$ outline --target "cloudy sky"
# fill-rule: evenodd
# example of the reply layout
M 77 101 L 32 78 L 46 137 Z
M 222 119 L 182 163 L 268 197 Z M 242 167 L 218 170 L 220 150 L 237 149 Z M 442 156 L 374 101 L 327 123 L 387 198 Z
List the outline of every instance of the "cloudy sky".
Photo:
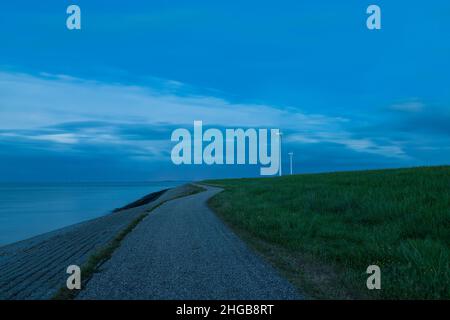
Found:
M 299 0 L 257 1 L 177 1 L 137 1 L 63 0 L 19 1 L 0 4 L 0 181 L 50 181 L 198 179 L 212 177 L 254 176 L 259 174 L 259 166 L 174 166 L 170 159 L 172 129 L 183 127 L 192 130 L 193 120 L 202 120 L 206 127 L 232 128 L 280 128 L 285 134 L 283 152 L 293 151 L 296 173 L 446 164 L 450 163 L 450 33 L 450 2 L 442 0 L 424 1 Z M 369 31 L 366 27 L 366 8 L 374 2 L 382 8 L 382 31 Z M 65 23 L 67 6 L 76 3 L 82 9 L 82 31 L 68 31 Z M 288 169 L 288 157 L 283 157 L 283 168 Z

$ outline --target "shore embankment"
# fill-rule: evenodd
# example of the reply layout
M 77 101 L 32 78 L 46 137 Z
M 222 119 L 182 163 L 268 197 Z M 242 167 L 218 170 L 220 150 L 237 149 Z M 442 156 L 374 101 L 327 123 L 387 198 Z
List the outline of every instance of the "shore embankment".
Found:
M 17 299 L 51 299 L 59 289 L 65 285 L 67 277 L 66 269 L 70 265 L 76 265 L 81 266 L 88 261 L 89 257 L 108 244 L 117 235 L 141 215 L 152 210 L 166 201 L 191 193 L 193 186 L 189 185 L 182 186 L 151 194 L 121 209 L 101 217 L 73 225 L 12 244 L 0 247 L 0 299 L 8 300 Z

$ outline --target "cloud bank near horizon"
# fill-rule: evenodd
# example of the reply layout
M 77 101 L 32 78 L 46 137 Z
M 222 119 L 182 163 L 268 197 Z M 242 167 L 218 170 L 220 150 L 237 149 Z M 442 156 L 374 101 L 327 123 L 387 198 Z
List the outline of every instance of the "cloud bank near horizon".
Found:
M 179 82 L 161 79 L 157 86 L 135 85 L 109 83 L 63 75 L 44 73 L 37 75 L 0 71 L 0 153 L 10 160 L 25 154 L 29 157 L 39 157 L 43 155 L 55 157 L 109 157 L 120 156 L 124 168 L 138 162 L 144 167 L 166 165 L 166 171 L 170 171 L 170 134 L 173 129 L 180 127 L 192 128 L 193 120 L 202 120 L 205 126 L 223 128 L 280 128 L 285 134 L 285 146 L 299 154 L 306 153 L 296 159 L 301 163 L 313 163 L 314 149 L 327 149 L 343 161 L 356 162 L 364 169 L 364 163 L 378 163 L 382 166 L 393 166 L 443 163 L 448 154 L 450 113 L 441 107 L 428 105 L 416 98 L 394 103 L 367 119 L 356 114 L 354 118 L 303 112 L 301 106 L 280 106 L 246 103 L 238 103 L 210 94 L 200 94 Z M 339 164 L 334 164 L 335 169 L 340 171 Z M 13 167 L 10 162 L 1 166 Z

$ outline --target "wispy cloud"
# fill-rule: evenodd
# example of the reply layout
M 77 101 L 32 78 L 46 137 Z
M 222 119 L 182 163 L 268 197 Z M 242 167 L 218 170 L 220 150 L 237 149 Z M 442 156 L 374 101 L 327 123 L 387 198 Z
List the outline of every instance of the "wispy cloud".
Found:
M 55 75 L 43 73 L 38 76 L 26 74 L 0 72 L 0 122 L 1 136 L 10 138 L 14 136 L 26 139 L 66 145 L 71 147 L 95 145 L 111 146 L 128 150 L 132 156 L 145 157 L 150 155 L 161 156 L 166 153 L 170 145 L 169 140 L 171 128 L 182 126 L 192 126 L 193 120 L 202 120 L 207 126 L 232 127 L 277 127 L 289 133 L 286 142 L 295 144 L 314 143 L 332 143 L 340 145 L 357 152 L 375 154 L 387 157 L 405 157 L 405 153 L 400 145 L 386 140 L 382 143 L 371 137 L 354 137 L 351 131 L 353 124 L 350 119 L 319 114 L 302 113 L 299 108 L 274 106 L 270 105 L 233 103 L 223 98 L 207 95 L 179 93 L 177 89 L 183 87 L 182 82 L 164 81 L 158 88 L 110 83 L 80 79 L 65 75 Z M 401 108 L 419 109 L 418 105 L 408 105 Z
M 425 106 L 425 104 L 419 101 L 408 101 L 410 102 L 406 102 L 394 104 L 390 107 L 390 109 L 398 111 L 409 112 L 419 112 L 423 110 Z
M 63 133 L 59 134 L 45 134 L 43 135 L 25 136 L 31 139 L 37 140 L 54 142 L 58 143 L 67 144 L 75 144 L 79 142 L 77 135 L 70 133 Z
M 200 119 L 211 125 L 219 125 L 232 124 L 236 126 L 271 126 L 276 125 L 289 128 L 310 128 L 338 123 L 345 119 L 309 114 L 304 114 L 295 109 L 281 108 L 268 105 L 232 103 L 224 99 L 212 96 L 196 95 L 177 95 L 176 91 L 163 93 L 150 87 L 103 83 L 94 81 L 84 80 L 62 75 L 40 77 L 23 74 L 0 73 L 1 115 L 0 122 L 1 128 L 24 129 L 53 125 L 66 122 L 108 121 L 112 122 L 156 124 L 160 123 L 173 124 L 191 124 L 193 120 Z

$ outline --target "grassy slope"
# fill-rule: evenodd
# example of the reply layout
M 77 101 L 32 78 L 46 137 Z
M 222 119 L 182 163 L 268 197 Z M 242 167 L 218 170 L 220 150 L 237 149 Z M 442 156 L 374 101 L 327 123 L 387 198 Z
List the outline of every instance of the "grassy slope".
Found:
M 222 180 L 208 181 L 208 183 L 222 185 L 226 190 L 210 200 L 210 205 L 232 226 L 258 239 L 277 246 L 289 254 L 300 254 L 333 267 L 344 286 L 356 293 L 357 298 L 450 298 L 450 167 L 419 168 L 288 176 L 277 178 Z M 366 290 L 367 277 L 366 268 L 371 264 L 379 265 L 382 273 L 382 290 Z M 300 265 L 295 272 L 305 272 Z M 333 297 L 325 292 L 320 297 Z

